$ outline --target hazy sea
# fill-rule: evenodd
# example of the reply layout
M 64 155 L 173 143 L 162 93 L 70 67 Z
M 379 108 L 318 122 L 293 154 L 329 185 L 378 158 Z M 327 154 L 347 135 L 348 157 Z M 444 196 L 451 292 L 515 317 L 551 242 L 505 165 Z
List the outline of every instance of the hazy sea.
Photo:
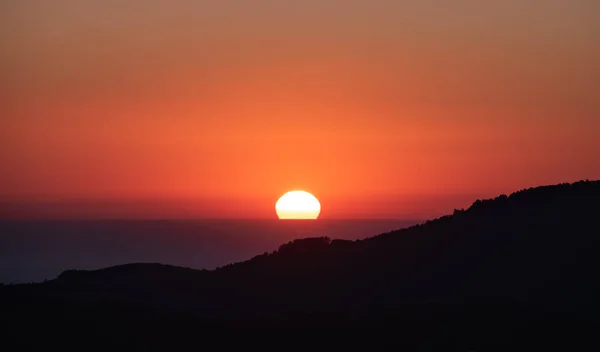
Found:
M 246 260 L 256 255 L 276 250 L 280 245 L 297 238 L 327 236 L 333 239 L 360 239 L 410 226 L 421 222 L 414 220 L 319 220 L 312 221 L 292 220 L 154 220 L 46 221 L 0 221 L 0 283 L 37 282 L 54 278 L 66 269 L 97 269 L 115 265 L 138 262 L 161 263 L 200 269 L 211 269 L 231 263 Z

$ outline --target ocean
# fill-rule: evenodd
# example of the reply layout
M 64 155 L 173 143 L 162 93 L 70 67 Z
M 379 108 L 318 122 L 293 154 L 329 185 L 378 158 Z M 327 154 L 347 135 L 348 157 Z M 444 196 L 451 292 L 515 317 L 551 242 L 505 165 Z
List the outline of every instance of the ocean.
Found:
M 54 278 L 67 269 L 85 269 L 90 270 L 128 263 L 161 263 L 199 269 L 211 269 L 231 263 L 247 260 L 256 255 L 276 250 L 279 246 L 297 238 L 326 236 L 335 239 L 356 240 L 411 226 L 420 222 L 415 220 L 318 220 L 127 220 L 67 221 L 62 220 L 42 221 L 0 221 L 0 283 L 15 283 L 38 282 Z

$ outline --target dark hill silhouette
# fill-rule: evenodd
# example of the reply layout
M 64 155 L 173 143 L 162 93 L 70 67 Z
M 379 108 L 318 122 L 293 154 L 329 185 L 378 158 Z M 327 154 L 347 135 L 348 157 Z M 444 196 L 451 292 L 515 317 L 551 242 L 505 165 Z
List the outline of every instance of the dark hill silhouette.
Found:
M 375 327 L 395 329 L 402 343 L 419 345 L 452 343 L 465 348 L 481 347 L 488 343 L 513 343 L 518 340 L 548 342 L 558 334 L 583 335 L 600 321 L 598 272 L 600 243 L 600 181 L 582 181 L 576 183 L 532 188 L 486 200 L 478 200 L 469 208 L 419 225 L 358 241 L 332 240 L 326 237 L 299 239 L 283 245 L 276 251 L 256 256 L 247 261 L 231 264 L 211 271 L 182 268 L 157 264 L 130 264 L 93 271 L 66 271 L 54 280 L 38 284 L 4 286 L 0 288 L 3 318 L 10 321 L 14 331 L 32 331 L 31 321 L 74 330 L 81 321 L 101 321 L 111 335 L 130 341 L 141 332 L 158 331 L 164 337 L 200 327 Z M 95 337 L 94 329 L 80 334 Z M 17 321 L 27 322 L 26 330 Z

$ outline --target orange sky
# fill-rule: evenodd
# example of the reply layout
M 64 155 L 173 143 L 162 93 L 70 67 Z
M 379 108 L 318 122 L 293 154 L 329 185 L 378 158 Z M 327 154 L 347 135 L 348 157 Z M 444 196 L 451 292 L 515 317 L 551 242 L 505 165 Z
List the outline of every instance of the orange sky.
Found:
M 275 217 L 274 204 L 280 195 L 291 189 L 307 189 L 322 201 L 321 217 L 433 217 L 470 204 L 473 200 L 536 185 L 600 178 L 600 2 L 590 0 L 500 1 L 306 1 L 290 4 L 262 1 L 199 2 L 150 0 L 137 2 L 41 1 L 3 1 L 0 13 L 0 211 L 13 215 L 20 201 L 44 215 L 97 217 Z

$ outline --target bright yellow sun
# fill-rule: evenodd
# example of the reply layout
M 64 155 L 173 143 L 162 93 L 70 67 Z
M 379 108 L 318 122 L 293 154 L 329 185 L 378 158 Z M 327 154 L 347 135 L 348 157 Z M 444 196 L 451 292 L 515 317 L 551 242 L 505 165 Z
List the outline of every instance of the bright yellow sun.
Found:
M 320 204 L 316 197 L 305 191 L 297 190 L 288 192 L 279 198 L 275 206 L 279 219 L 317 219 L 319 215 L 321 208 Z

